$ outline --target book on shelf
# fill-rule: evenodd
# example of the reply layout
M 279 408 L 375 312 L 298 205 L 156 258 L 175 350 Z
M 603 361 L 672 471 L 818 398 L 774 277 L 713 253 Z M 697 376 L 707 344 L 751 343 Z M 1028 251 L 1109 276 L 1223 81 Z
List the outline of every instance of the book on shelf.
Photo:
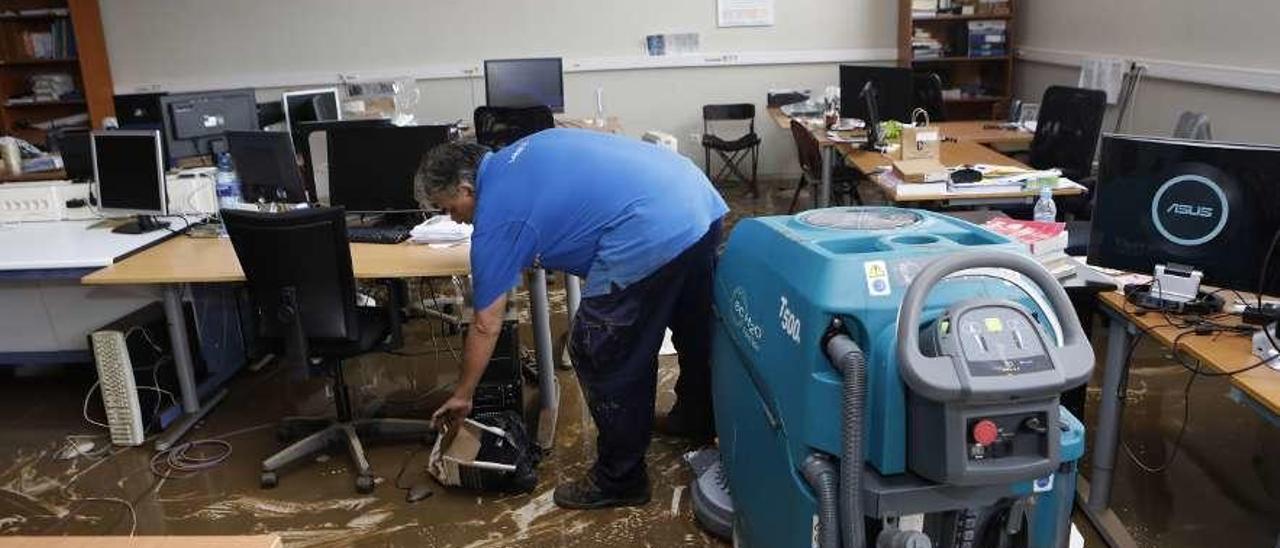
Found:
M 47 60 L 72 58 L 76 56 L 76 46 L 74 33 L 68 20 L 58 20 L 53 22 L 47 32 L 38 32 L 28 31 L 20 33 L 19 37 L 22 43 L 23 54 L 29 59 Z

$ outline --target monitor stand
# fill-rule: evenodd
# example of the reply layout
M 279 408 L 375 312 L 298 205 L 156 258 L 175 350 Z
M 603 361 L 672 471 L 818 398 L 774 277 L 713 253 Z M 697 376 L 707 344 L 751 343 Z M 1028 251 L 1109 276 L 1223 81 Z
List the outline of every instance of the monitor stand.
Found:
M 136 235 L 169 228 L 169 222 L 158 221 L 155 217 L 146 215 L 138 215 L 135 219 L 116 227 L 111 231 L 115 233 Z

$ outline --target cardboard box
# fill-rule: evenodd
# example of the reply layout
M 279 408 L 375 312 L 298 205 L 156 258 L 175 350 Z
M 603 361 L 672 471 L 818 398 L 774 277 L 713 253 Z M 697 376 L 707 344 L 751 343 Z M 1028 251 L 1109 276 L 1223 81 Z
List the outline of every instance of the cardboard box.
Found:
M 894 171 L 904 183 L 920 183 L 946 181 L 948 177 L 948 171 L 938 160 L 930 158 L 925 159 L 901 160 L 893 162 Z

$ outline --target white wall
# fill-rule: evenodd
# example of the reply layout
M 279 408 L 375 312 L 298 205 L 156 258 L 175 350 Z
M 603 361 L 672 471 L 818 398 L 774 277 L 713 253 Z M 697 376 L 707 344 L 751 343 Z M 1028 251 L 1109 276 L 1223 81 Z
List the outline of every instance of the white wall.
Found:
M 1181 110 L 1192 110 L 1209 114 L 1215 139 L 1247 142 L 1280 143 L 1280 94 L 1275 82 L 1280 81 L 1280 34 L 1275 33 L 1275 23 L 1280 20 L 1280 3 L 1273 0 L 1231 0 L 1223 3 L 1198 0 L 1081 0 L 1061 1 L 1027 0 L 1019 5 L 1018 46 L 1036 58 L 1058 58 L 1054 63 L 1019 60 L 1016 78 L 1019 97 L 1037 102 L 1048 85 L 1077 85 L 1078 66 L 1065 66 L 1083 54 L 1135 59 L 1153 66 L 1156 77 L 1148 77 L 1142 82 L 1126 128 L 1131 133 L 1169 135 Z M 1114 107 L 1104 126 L 1105 132 L 1114 129 Z M 1176 74 L 1205 82 L 1183 82 Z
M 715 25 L 715 0 L 651 0 L 643 2 L 584 0 L 218 0 L 103 0 L 101 10 L 117 93 L 156 89 L 181 90 L 253 86 L 264 99 L 276 96 L 285 87 L 336 82 L 338 74 L 361 76 L 414 75 L 424 96 L 418 113 L 426 121 L 469 119 L 473 106 L 484 102 L 483 81 L 470 75 L 483 59 L 545 55 L 566 57 L 566 110 L 569 115 L 592 116 L 596 86 L 604 86 L 607 114 L 620 117 L 628 134 L 638 135 L 651 128 L 666 131 L 680 139 L 682 151 L 701 160 L 701 149 L 689 134 L 701 130 L 701 104 L 746 101 L 758 104 L 757 127 L 765 141 L 760 172 L 767 174 L 799 173 L 790 134 L 776 128 L 763 112 L 766 90 L 781 87 L 821 88 L 838 80 L 831 54 L 843 59 L 892 58 L 896 39 L 896 3 L 888 0 L 786 0 L 777 2 L 776 26 L 764 28 L 718 29 Z M 640 58 L 646 33 L 699 31 L 704 52 L 742 54 L 781 52 L 796 59 L 821 58 L 826 62 L 573 72 L 577 61 L 598 66 L 603 59 Z

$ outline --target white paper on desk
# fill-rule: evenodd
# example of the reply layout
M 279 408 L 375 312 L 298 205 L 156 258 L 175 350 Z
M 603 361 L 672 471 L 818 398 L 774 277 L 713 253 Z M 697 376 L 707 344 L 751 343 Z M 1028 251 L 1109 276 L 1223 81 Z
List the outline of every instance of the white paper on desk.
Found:
M 774 26 L 774 0 L 717 0 L 718 27 L 729 27 Z
M 433 244 L 450 246 L 468 242 L 474 228 L 467 224 L 456 223 L 447 215 L 438 215 L 428 219 L 411 230 L 410 241 L 417 244 Z

